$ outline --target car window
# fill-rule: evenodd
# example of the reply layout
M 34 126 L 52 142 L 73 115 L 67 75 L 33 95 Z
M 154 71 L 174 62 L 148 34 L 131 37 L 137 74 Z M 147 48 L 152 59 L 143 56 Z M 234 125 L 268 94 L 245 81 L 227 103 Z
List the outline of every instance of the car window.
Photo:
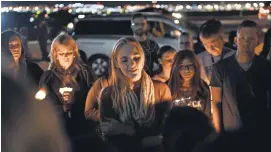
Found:
M 148 21 L 148 26 L 149 34 L 155 37 L 173 37 L 172 32 L 176 31 L 177 29 L 169 25 L 162 22 L 154 21 Z
M 89 21 L 81 21 L 76 24 L 75 29 L 75 34 L 78 35 L 132 35 L 132 31 L 130 27 L 130 21 L 122 21 L 104 20 L 93 20 Z

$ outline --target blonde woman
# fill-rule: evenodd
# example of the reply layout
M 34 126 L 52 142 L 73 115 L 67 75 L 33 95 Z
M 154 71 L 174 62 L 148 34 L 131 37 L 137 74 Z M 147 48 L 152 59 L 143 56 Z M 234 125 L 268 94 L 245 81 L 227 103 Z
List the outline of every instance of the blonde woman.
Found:
M 48 69 L 42 76 L 40 82 L 40 87 L 46 90 L 47 97 L 51 98 L 51 99 L 58 108 L 61 113 L 66 124 L 67 130 L 70 136 L 76 136 L 84 133 L 87 129 L 85 122 L 84 113 L 84 108 L 87 94 L 94 80 L 92 75 L 88 68 L 84 65 L 80 59 L 76 42 L 68 35 L 63 34 L 57 36 L 52 43 L 51 47 L 51 51 L 49 55 L 51 61 Z
M 111 77 L 112 85 L 106 88 L 102 91 L 100 105 L 101 131 L 108 141 L 118 148 L 119 151 L 134 151 L 139 150 L 135 147 L 146 146 L 150 147 L 159 145 L 161 139 L 159 135 L 163 118 L 165 113 L 169 108 L 171 99 L 171 95 L 170 90 L 167 85 L 161 82 L 152 80 L 143 69 L 145 60 L 144 53 L 142 48 L 138 41 L 130 37 L 125 38 L 121 38 L 113 48 L 111 60 Z

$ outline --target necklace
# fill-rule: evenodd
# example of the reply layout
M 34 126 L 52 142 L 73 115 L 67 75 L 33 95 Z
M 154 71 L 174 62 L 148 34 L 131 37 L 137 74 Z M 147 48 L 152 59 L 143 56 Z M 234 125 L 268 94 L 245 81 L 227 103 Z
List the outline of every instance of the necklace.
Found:
M 147 38 L 146 43 L 141 44 L 145 52 L 146 53 L 150 54 L 155 51 L 156 46 L 158 44 L 155 44 L 155 45 L 152 49 L 151 46 L 150 42 L 151 43 L 150 39 L 149 38 L 148 40 Z M 145 44 L 147 45 L 144 45 Z

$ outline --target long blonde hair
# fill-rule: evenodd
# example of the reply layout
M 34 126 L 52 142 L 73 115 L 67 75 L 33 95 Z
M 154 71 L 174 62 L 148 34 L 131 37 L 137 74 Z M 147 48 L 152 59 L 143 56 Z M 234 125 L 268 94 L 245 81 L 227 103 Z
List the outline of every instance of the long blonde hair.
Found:
M 138 41 L 132 37 L 125 37 L 118 40 L 114 47 L 112 51 L 111 64 L 111 68 L 112 72 L 110 77 L 112 82 L 113 90 L 111 97 L 113 101 L 113 107 L 119 115 L 122 122 L 127 123 L 132 121 L 136 121 L 141 125 L 149 125 L 153 122 L 155 117 L 154 104 L 155 100 L 154 89 L 153 83 L 151 79 L 144 70 L 142 70 L 141 83 L 140 99 L 137 98 L 136 94 L 132 91 L 131 86 L 131 82 L 127 78 L 121 71 L 117 66 L 117 58 L 119 50 L 125 45 L 129 44 L 137 48 L 138 52 L 142 59 L 140 64 L 145 64 L 145 58 L 143 49 Z
M 75 56 L 73 63 L 74 64 L 79 64 L 81 62 L 80 55 L 78 49 L 78 47 L 74 39 L 70 36 L 66 34 L 60 34 L 54 39 L 51 45 L 51 48 L 49 56 L 50 58 L 50 64 L 48 69 L 50 70 L 56 67 L 56 68 L 60 68 L 60 65 L 58 60 L 57 59 L 57 49 L 58 45 L 64 45 L 71 48 L 74 52 L 74 56 Z

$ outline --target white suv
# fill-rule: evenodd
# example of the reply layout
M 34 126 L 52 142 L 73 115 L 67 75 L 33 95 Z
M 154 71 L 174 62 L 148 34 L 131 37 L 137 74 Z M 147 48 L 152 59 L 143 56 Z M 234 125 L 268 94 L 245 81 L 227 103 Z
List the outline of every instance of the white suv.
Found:
M 100 76 L 108 72 L 108 63 L 111 53 L 113 47 L 117 40 L 122 37 L 127 36 L 132 36 L 133 34 L 131 29 L 131 25 L 130 21 L 133 14 L 125 14 L 127 15 L 103 16 L 92 16 L 81 19 L 75 24 L 74 32 L 73 35 L 78 45 L 79 49 L 83 51 L 87 54 L 88 58 L 88 62 L 91 67 L 96 75 Z M 170 45 L 178 50 L 179 48 L 179 36 L 183 31 L 191 33 L 196 38 L 197 29 L 192 29 L 190 25 L 187 29 L 187 24 L 184 20 L 179 20 L 176 18 L 163 15 L 159 13 L 142 13 L 147 17 L 147 21 L 149 26 L 154 25 L 159 25 L 163 24 L 164 30 L 163 36 L 157 37 L 153 36 L 152 39 L 158 43 L 160 47 L 164 45 Z

